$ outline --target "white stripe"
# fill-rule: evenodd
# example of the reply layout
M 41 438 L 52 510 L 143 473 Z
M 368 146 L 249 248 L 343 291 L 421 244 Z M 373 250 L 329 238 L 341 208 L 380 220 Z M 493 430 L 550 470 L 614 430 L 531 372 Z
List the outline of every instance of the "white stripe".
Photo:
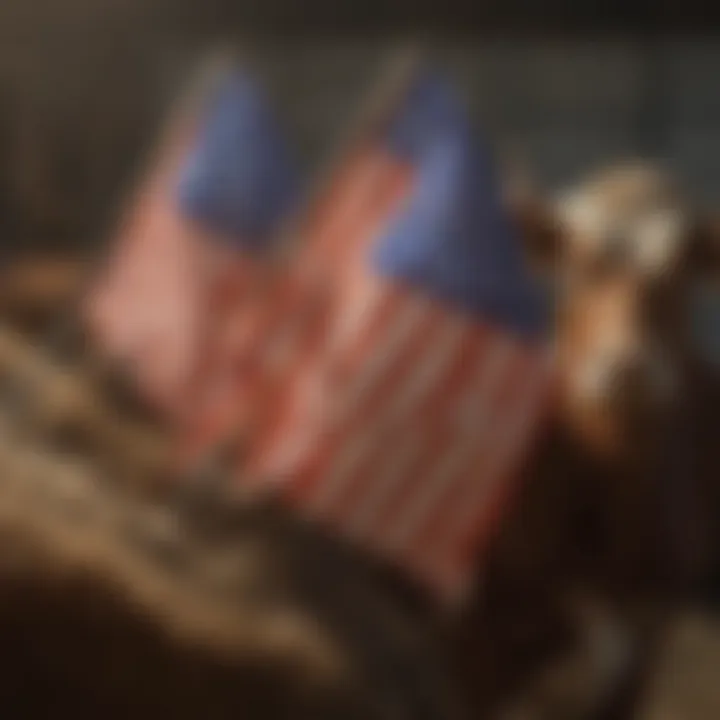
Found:
M 342 353 L 345 347 L 364 332 L 365 328 L 381 305 L 381 301 L 387 297 L 387 293 L 381 284 L 362 269 L 352 274 L 348 280 L 350 284 L 347 296 L 341 299 L 341 312 L 336 313 L 326 348 L 328 355 L 332 356 L 336 353 Z
M 256 473 L 258 477 L 268 475 L 283 476 L 289 473 L 303 457 L 308 450 L 310 437 L 303 431 L 297 431 L 290 434 L 286 433 L 280 442 L 275 442 L 270 451 L 265 453 L 259 463 L 260 471 Z
M 264 337 L 261 352 L 261 362 L 263 369 L 276 379 L 285 380 L 297 364 L 304 362 L 307 347 L 305 341 L 309 330 L 317 320 L 317 314 L 323 311 L 319 309 L 317 292 L 322 292 L 318 286 L 303 288 L 296 300 L 296 306 L 286 308 L 286 316 L 278 318 L 272 311 L 270 323 L 265 318 L 259 334 Z
M 328 226 L 320 232 L 320 238 L 307 238 L 306 242 L 315 244 L 319 242 L 324 243 L 327 235 L 331 237 L 359 212 L 366 201 L 368 191 L 373 188 L 384 169 L 385 163 L 382 158 L 373 158 L 370 163 L 365 163 L 364 172 L 360 176 L 360 181 L 353 180 L 352 186 L 356 192 L 346 193 L 339 208 L 335 208 Z M 305 316 L 301 309 L 298 317 L 293 308 L 292 317 L 295 321 L 299 316 L 299 321 L 281 322 L 280 328 L 276 336 L 269 339 L 269 346 L 265 355 L 267 367 L 274 372 L 282 372 L 295 361 L 298 350 L 302 345 L 299 341 L 305 328 Z
M 503 380 L 502 373 L 512 368 L 517 352 L 517 344 L 512 338 L 504 334 L 496 334 L 482 341 L 487 344 L 482 349 L 483 358 L 478 365 L 478 370 L 466 393 L 459 397 L 456 406 L 452 409 L 449 421 L 452 427 L 456 428 L 458 434 L 471 433 L 481 442 L 482 436 L 477 433 L 477 425 L 479 421 L 495 421 L 495 396 L 496 390 Z
M 477 509 L 484 500 L 496 487 L 498 481 L 503 480 L 508 464 L 508 459 L 515 456 L 526 440 L 532 422 L 537 416 L 539 401 L 547 387 L 548 371 L 547 363 L 544 359 L 531 368 L 525 378 L 523 391 L 518 394 L 518 400 L 499 418 L 493 438 L 492 445 L 491 466 L 487 468 L 483 481 L 470 486 L 463 502 L 457 504 L 458 514 L 456 522 L 450 523 L 450 535 L 442 545 L 445 550 L 437 555 L 440 560 L 470 529 L 470 525 L 474 522 Z
M 375 523 L 377 518 L 407 478 L 408 471 L 422 449 L 422 438 L 408 427 L 405 436 L 397 445 L 391 443 L 382 449 L 383 455 L 382 461 L 376 472 L 374 468 L 364 480 L 366 484 L 362 500 L 349 519 L 347 527 L 350 535 L 355 538 L 367 537 L 367 532 Z
M 447 486 L 475 454 L 476 439 L 466 436 L 463 441 L 455 443 L 432 464 L 428 480 L 421 483 L 417 493 L 410 502 L 403 515 L 399 517 L 387 535 L 386 548 L 394 553 L 403 549 L 407 550 L 412 544 L 414 534 L 423 521 L 427 519 L 434 509 L 436 499 Z
M 434 391 L 443 374 L 461 351 L 467 328 L 460 322 L 452 319 L 444 324 L 437 336 L 431 339 L 417 363 L 410 366 L 410 371 L 403 378 L 397 393 L 393 393 L 387 405 L 383 404 L 378 409 L 381 413 L 372 419 L 373 424 L 385 437 L 384 462 L 377 476 L 369 477 L 363 505 L 358 511 L 357 528 L 355 532 L 362 533 L 373 520 L 393 498 L 395 491 L 401 488 L 407 478 L 407 472 L 412 462 L 424 446 L 420 435 L 411 428 L 420 424 L 427 425 L 423 418 L 412 418 L 412 405 L 416 406 L 429 393 Z M 394 446 L 393 429 L 402 433 Z M 413 452 L 409 454 L 408 443 Z
M 321 244 L 326 242 L 328 238 L 351 226 L 349 220 L 353 221 L 352 225 L 357 224 L 357 216 L 367 201 L 368 194 L 377 183 L 385 166 L 386 162 L 381 156 L 373 156 L 369 163 L 364 155 L 361 162 L 364 167 L 359 180 L 354 173 L 350 186 L 355 192 L 345 192 L 344 198 L 340 202 L 340 207 L 336 207 L 331 217 L 331 221 L 321 233 L 319 240 Z M 308 240 L 313 243 L 313 238 Z
M 476 519 L 475 512 L 487 493 L 496 487 L 497 480 L 504 477 L 503 470 L 508 467 L 505 460 L 518 454 L 527 436 L 528 424 L 536 417 L 538 393 L 542 394 L 546 386 L 548 364 L 545 357 L 541 364 L 534 367 L 527 377 L 526 392 L 520 393 L 520 400 L 513 406 L 515 410 L 508 423 L 502 422 L 497 424 L 500 440 L 492 443 L 494 467 L 486 468 L 485 482 L 470 488 L 466 502 L 457 504 L 459 515 L 457 521 L 447 524 L 451 535 L 444 542 L 434 545 L 432 553 L 423 555 L 425 570 L 434 580 L 447 602 L 458 603 L 471 587 L 476 576 L 474 564 L 470 562 L 463 568 L 457 566 L 458 560 L 453 551 L 457 540 L 462 538 Z
M 357 190 L 352 193 L 345 193 L 344 202 L 332 215 L 330 224 L 320 232 L 320 238 L 307 238 L 306 242 L 314 244 L 312 250 L 317 243 L 323 244 L 329 236 L 332 240 L 332 236 L 360 211 L 367 198 L 367 191 L 375 185 L 384 168 L 385 162 L 380 158 L 374 158 L 361 176 L 360 182 L 354 181 L 353 186 Z M 283 368 L 294 361 L 296 353 L 298 333 L 303 332 L 304 322 L 295 323 L 282 323 L 280 332 L 276 338 L 271 338 L 272 344 L 267 356 L 270 367 Z M 352 308 L 349 315 L 356 320 L 367 314 L 377 303 L 380 293 L 373 290 L 368 296 L 367 306 L 362 302 L 355 308 L 355 302 L 344 303 Z M 352 324 L 347 331 L 351 330 Z
M 466 324 L 455 319 L 443 320 L 443 326 L 430 339 L 415 363 L 410 366 L 408 373 L 403 379 L 398 390 L 394 391 L 383 411 L 377 418 L 377 422 L 384 428 L 389 429 L 391 424 L 402 423 L 408 420 L 424 399 L 435 390 L 463 348 L 463 344 L 467 336 L 468 329 Z
M 376 434 L 372 430 L 362 433 L 354 434 L 347 438 L 342 448 L 334 454 L 333 462 L 329 471 L 323 474 L 314 491 L 306 504 L 309 512 L 323 514 L 340 499 L 349 482 L 354 478 L 359 467 L 376 445 L 378 439 Z
M 362 400 L 384 376 L 387 367 L 402 349 L 405 342 L 416 328 L 425 319 L 426 314 L 421 304 L 415 302 L 407 303 L 403 302 L 399 306 L 396 313 L 383 329 L 387 337 L 378 339 L 379 347 L 353 379 L 354 383 L 347 389 L 343 389 L 336 401 L 332 403 L 337 411 L 331 415 L 335 421 L 341 423 L 351 423 Z M 354 423 L 350 430 L 350 437 L 342 439 L 343 447 L 334 449 L 334 457 L 330 470 L 318 484 L 313 506 L 319 510 L 326 510 L 343 491 L 346 484 L 362 460 L 361 449 L 366 447 L 366 452 L 371 449 L 379 428 L 374 424 L 368 428 Z
M 493 343 L 492 348 L 486 350 L 487 356 L 478 369 L 475 391 L 462 399 L 454 414 L 459 415 L 458 430 L 458 440 L 449 452 L 439 457 L 419 486 L 418 491 L 388 536 L 389 547 L 395 549 L 412 543 L 414 534 L 423 526 L 434 507 L 436 499 L 446 489 L 448 482 L 454 479 L 469 458 L 475 456 L 479 439 L 483 437 L 485 427 L 494 420 L 492 413 L 488 411 L 492 406 L 492 398 L 501 375 L 506 368 L 514 346 L 503 336 Z M 471 423 L 466 422 L 470 419 L 466 409 L 467 402 L 471 404 L 474 410 Z
M 381 287 L 366 277 L 358 276 L 356 289 L 360 287 L 360 297 L 342 305 L 349 310 L 338 317 L 335 333 L 331 336 L 330 341 L 322 350 L 326 355 L 325 359 L 318 359 L 316 367 L 311 371 L 313 375 L 301 377 L 291 392 L 293 393 L 292 412 L 295 424 L 298 418 L 303 418 L 303 427 L 293 426 L 291 430 L 271 451 L 273 468 L 291 467 L 285 464 L 300 448 L 307 449 L 313 436 L 315 443 L 323 441 L 318 437 L 327 429 L 333 414 L 331 407 L 342 403 L 342 388 L 338 397 L 336 387 L 329 388 L 324 374 L 339 352 L 343 351 L 343 344 L 364 331 L 362 320 L 366 325 L 372 321 L 372 313 L 377 307 L 381 299 L 387 296 Z M 317 499 L 320 506 L 324 506 L 323 491 Z M 347 474 L 344 470 L 339 470 L 337 478 L 343 478 Z M 317 489 L 325 491 L 325 487 L 321 485 Z M 339 459 L 340 466 L 346 461 Z M 289 443 L 287 439 L 289 434 L 292 439 Z M 286 332 L 285 340 L 289 339 Z
M 383 337 L 379 338 L 377 347 L 351 380 L 343 396 L 341 421 L 356 414 L 365 397 L 380 383 L 387 372 L 388 368 L 403 350 L 406 343 L 428 317 L 427 304 L 415 298 L 401 300 L 395 314 L 381 331 Z

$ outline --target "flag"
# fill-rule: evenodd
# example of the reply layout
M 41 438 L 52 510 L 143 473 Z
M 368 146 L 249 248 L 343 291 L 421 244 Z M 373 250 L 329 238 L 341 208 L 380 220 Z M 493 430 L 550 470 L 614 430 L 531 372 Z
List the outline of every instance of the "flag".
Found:
M 364 101 L 364 106 L 373 107 L 373 115 L 364 112 L 351 144 L 333 164 L 333 170 L 301 210 L 295 213 L 282 258 L 268 279 L 262 303 L 255 304 L 251 313 L 245 306 L 235 322 L 228 325 L 229 333 L 236 337 L 235 343 L 251 349 L 243 353 L 217 353 L 214 364 L 203 373 L 205 402 L 195 404 L 191 423 L 185 427 L 179 444 L 182 448 L 181 465 L 193 467 L 222 456 L 242 454 L 254 428 L 264 426 L 282 404 L 287 390 L 302 373 L 323 338 L 334 289 L 343 282 L 343 270 L 360 251 L 364 240 L 373 234 L 366 231 L 363 222 L 387 211 L 403 191 L 404 173 L 368 141 L 375 114 L 386 111 L 391 104 L 398 73 L 394 62 L 386 71 L 382 81 Z
M 285 390 L 286 400 L 257 437 L 239 473 L 241 486 L 249 491 L 277 493 L 303 516 L 329 525 L 340 534 L 400 568 L 446 600 L 458 600 L 471 588 L 479 554 L 485 549 L 513 493 L 521 462 L 526 460 L 551 402 L 554 370 L 545 340 L 541 297 L 525 267 L 516 231 L 504 210 L 490 152 L 476 139 L 462 105 L 442 77 L 426 69 L 415 76 L 394 114 L 371 139 L 365 161 L 381 169 L 374 185 L 383 188 L 382 197 L 364 204 L 349 227 L 342 261 L 335 260 L 336 281 L 322 341 L 295 362 L 302 370 Z
M 100 349 L 127 369 L 145 397 L 173 418 L 188 422 L 211 393 L 202 383 L 205 376 L 224 377 L 219 368 L 208 372 L 218 357 L 227 362 L 232 354 L 242 353 L 237 336 L 228 329 L 237 326 L 240 314 L 254 303 L 262 270 L 280 224 L 295 200 L 295 172 L 282 134 L 258 83 L 240 67 L 228 68 L 199 105 L 172 123 L 158 157 L 122 224 L 109 261 L 88 300 L 88 316 Z

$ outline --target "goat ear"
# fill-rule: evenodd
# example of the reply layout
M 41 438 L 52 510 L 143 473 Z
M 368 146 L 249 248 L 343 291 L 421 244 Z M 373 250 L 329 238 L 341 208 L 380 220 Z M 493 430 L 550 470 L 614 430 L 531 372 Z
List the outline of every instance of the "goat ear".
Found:
M 705 280 L 716 282 L 720 282 L 720 214 L 708 214 L 697 219 L 691 228 L 690 243 L 690 263 L 695 275 Z

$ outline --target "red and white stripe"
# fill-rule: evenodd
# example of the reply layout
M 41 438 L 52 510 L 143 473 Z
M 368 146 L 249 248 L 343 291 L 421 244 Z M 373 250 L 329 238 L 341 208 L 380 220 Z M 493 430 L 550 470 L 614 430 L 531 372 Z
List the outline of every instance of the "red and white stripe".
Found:
M 476 324 L 443 309 L 424 298 L 357 270 L 349 279 L 334 311 L 323 353 L 315 357 L 288 396 L 283 415 L 256 446 L 256 454 L 244 468 L 243 477 L 281 484 L 276 487 L 300 512 L 330 524 L 345 535 L 410 571 L 447 599 L 461 596 L 471 583 L 476 556 L 486 542 L 509 495 L 519 462 L 526 456 L 547 404 L 553 375 L 545 352 L 519 343 L 500 330 Z
M 360 148 L 347 157 L 295 236 L 289 262 L 275 268 L 273 277 L 266 280 L 272 285 L 256 295 L 262 299 L 250 305 L 246 298 L 238 297 L 240 304 L 226 310 L 226 334 L 240 339 L 235 342 L 215 345 L 199 384 L 206 399 L 195 403 L 190 424 L 182 443 L 185 458 L 190 462 L 208 452 L 228 437 L 250 433 L 253 426 L 266 426 L 284 405 L 287 388 L 295 386 L 327 342 L 328 317 L 338 290 L 344 283 L 348 268 L 357 262 L 367 244 L 375 237 L 392 212 L 400 208 L 402 199 L 409 191 L 409 172 L 384 154 Z
M 173 195 L 174 185 L 192 135 L 188 126 L 182 126 L 172 133 L 157 164 L 140 189 L 113 244 L 113 253 L 86 300 L 85 313 L 99 351 L 127 370 L 146 399 L 176 420 L 186 415 L 198 399 L 198 377 L 208 354 L 219 355 L 216 348 L 223 347 L 223 341 L 215 336 L 230 324 L 225 318 L 235 307 L 241 306 L 253 289 L 257 268 L 253 260 L 233 251 L 221 238 L 211 237 L 201 228 L 180 214 Z M 232 298 L 217 297 L 228 287 L 232 287 Z

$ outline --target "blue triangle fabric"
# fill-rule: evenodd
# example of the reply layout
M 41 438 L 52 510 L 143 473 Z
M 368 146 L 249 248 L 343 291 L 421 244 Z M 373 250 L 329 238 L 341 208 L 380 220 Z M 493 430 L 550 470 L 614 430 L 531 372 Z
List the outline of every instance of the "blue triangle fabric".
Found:
M 438 74 L 427 72 L 417 77 L 385 138 L 386 150 L 411 167 L 415 177 L 412 195 L 402 213 L 392 221 L 387 232 L 373 250 L 371 261 L 376 272 L 406 283 L 434 297 L 453 304 L 464 312 L 496 323 L 524 336 L 534 336 L 545 330 L 544 300 L 525 266 L 519 235 L 501 202 L 500 188 L 491 152 L 476 136 L 462 105 L 449 84 Z
M 186 216 L 233 240 L 244 250 L 259 251 L 265 249 L 279 222 L 289 211 L 295 199 L 297 184 L 297 174 L 279 125 L 272 114 L 258 85 L 245 73 L 235 70 L 220 87 L 201 125 L 198 138 L 181 173 L 177 190 L 177 196 L 181 212 Z

